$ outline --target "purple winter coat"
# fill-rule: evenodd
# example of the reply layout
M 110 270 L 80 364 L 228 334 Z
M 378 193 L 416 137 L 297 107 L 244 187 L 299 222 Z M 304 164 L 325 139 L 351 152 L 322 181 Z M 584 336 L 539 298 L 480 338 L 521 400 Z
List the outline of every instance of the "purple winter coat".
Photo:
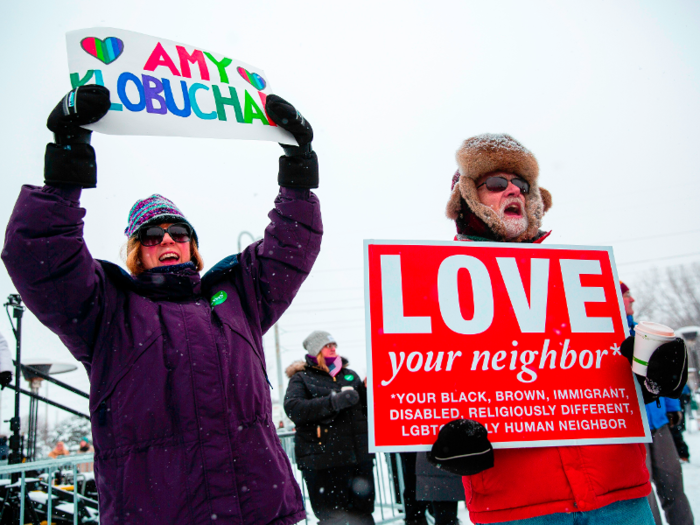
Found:
M 261 338 L 288 307 L 319 254 L 322 230 L 318 198 L 307 190 L 281 188 L 263 238 L 239 255 L 226 258 L 201 278 L 194 269 L 172 274 L 145 273 L 133 279 L 116 265 L 92 259 L 83 239 L 84 209 L 79 207 L 80 188 L 23 186 L 8 226 L 2 258 L 27 307 L 58 336 L 87 370 L 91 382 L 90 405 L 95 452 L 95 468 L 102 524 L 293 524 L 305 518 L 303 499 L 271 420 L 271 404 Z M 210 297 L 226 295 L 226 301 L 210 307 Z

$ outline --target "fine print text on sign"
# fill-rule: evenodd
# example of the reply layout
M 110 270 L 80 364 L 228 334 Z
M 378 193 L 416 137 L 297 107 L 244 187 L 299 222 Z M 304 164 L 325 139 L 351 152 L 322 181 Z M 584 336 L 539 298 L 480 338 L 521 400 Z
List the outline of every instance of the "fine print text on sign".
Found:
M 374 451 L 414 451 L 429 450 L 443 424 L 458 418 L 473 419 L 485 425 L 494 448 L 651 442 L 642 399 L 627 360 L 619 351 L 628 331 L 612 253 L 610 248 L 458 242 L 365 241 L 366 324 L 369 371 L 370 448 Z
M 111 109 L 105 117 L 88 128 L 107 134 L 173 136 L 265 140 L 297 145 L 292 135 L 278 127 L 269 119 L 264 110 L 266 96 L 271 93 L 268 78 L 263 70 L 232 58 L 197 47 L 120 29 L 99 27 L 68 32 L 66 36 L 70 77 L 72 88 L 87 84 L 99 84 L 109 88 L 111 97 Z

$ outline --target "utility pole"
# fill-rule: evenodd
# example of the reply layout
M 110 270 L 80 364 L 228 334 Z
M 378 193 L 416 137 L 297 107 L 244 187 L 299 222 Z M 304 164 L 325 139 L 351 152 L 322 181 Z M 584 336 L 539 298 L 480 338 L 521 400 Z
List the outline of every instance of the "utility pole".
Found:
M 281 354 L 279 338 L 279 328 L 277 323 L 275 323 L 274 328 L 275 343 L 276 361 L 277 374 L 279 393 L 280 398 L 279 401 L 281 405 L 284 403 L 284 392 L 283 379 L 281 359 Z

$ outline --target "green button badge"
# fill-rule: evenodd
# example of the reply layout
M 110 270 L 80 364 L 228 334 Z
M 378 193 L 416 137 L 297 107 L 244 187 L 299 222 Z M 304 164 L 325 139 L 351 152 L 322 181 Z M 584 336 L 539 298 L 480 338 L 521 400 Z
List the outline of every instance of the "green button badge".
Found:
M 210 301 L 211 306 L 213 307 L 222 303 L 227 300 L 227 294 L 226 292 L 222 290 L 213 295 Z
M 354 378 L 355 377 L 351 374 L 347 374 L 349 375 L 345 375 L 344 378 L 347 381 L 352 381 Z

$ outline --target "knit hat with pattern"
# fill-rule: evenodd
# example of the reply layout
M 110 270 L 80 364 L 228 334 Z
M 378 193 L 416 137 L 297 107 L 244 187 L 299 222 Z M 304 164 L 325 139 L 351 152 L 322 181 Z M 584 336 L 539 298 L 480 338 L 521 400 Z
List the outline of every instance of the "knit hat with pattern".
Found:
M 155 194 L 145 199 L 139 200 L 133 205 L 129 213 L 127 229 L 126 227 L 124 234 L 130 238 L 135 235 L 141 227 L 147 224 L 170 222 L 183 222 L 187 224 L 192 228 L 193 233 L 193 237 L 197 242 L 197 236 L 195 230 L 177 206 L 170 200 L 158 194 Z

